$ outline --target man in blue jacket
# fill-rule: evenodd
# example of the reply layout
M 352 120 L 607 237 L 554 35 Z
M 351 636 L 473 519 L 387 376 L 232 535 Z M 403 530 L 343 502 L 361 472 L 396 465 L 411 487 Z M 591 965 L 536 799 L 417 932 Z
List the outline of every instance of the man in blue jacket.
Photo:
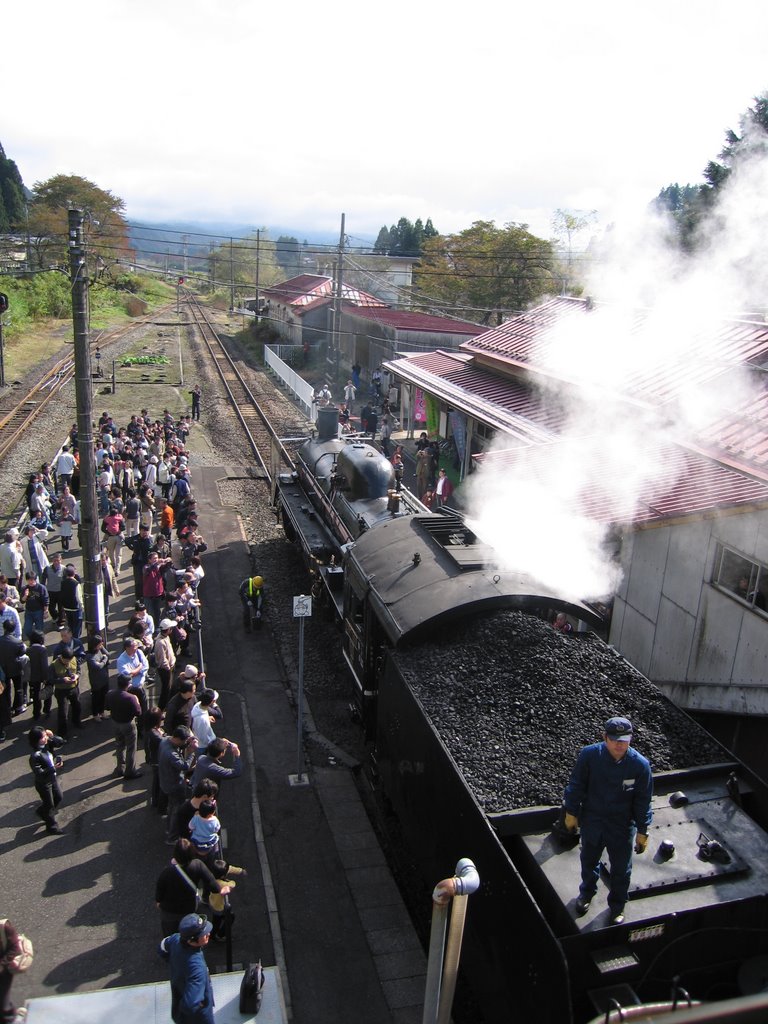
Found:
M 210 977 L 203 951 L 209 940 L 213 925 L 205 916 L 194 913 L 185 916 L 181 919 L 178 932 L 163 939 L 160 945 L 160 956 L 170 961 L 171 1015 L 175 1024 L 214 1024 L 214 1000 Z
M 648 841 L 648 831 L 652 818 L 653 781 L 649 761 L 630 747 L 634 728 L 627 718 L 613 717 L 604 724 L 604 741 L 584 747 L 578 757 L 565 792 L 565 827 L 573 833 L 581 825 L 581 883 L 575 907 L 578 916 L 585 915 L 596 892 L 602 853 L 607 850 L 610 861 L 610 884 L 608 902 L 611 924 L 622 923 L 630 884 L 632 847 L 638 855 L 645 851 Z

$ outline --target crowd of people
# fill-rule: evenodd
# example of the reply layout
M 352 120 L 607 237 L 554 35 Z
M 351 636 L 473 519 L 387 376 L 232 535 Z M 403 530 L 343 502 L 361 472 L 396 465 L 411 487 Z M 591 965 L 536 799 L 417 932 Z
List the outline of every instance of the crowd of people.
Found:
M 173 847 L 173 859 L 157 881 L 156 898 L 163 935 L 176 931 L 182 918 L 205 901 L 216 925 L 214 936 L 223 938 L 226 899 L 243 870 L 227 863 L 222 855 L 218 793 L 221 782 L 239 777 L 243 766 L 238 745 L 219 735 L 224 720 L 217 693 L 190 659 L 190 643 L 200 628 L 206 544 L 200 530 L 186 444 L 192 421 L 187 415 L 176 420 L 167 409 L 159 419 L 143 410 L 120 428 L 106 411 L 99 417 L 95 438 L 105 629 L 82 639 L 84 619 L 83 582 L 76 566 L 68 561 L 73 544 L 80 547 L 79 444 L 76 424 L 54 462 L 30 475 L 26 496 L 29 516 L 23 530 L 8 529 L 0 551 L 0 742 L 16 724 L 28 731 L 29 763 L 38 800 L 34 810 L 49 836 L 62 833 L 56 814 L 63 797 L 59 778 L 63 749 L 77 731 L 110 720 L 114 736 L 115 777 L 130 780 L 142 778 L 141 751 L 151 772 L 147 779 L 151 804 L 165 821 L 165 841 Z M 112 601 L 132 588 L 131 613 L 126 622 L 116 623 Z M 58 642 L 46 643 L 46 631 L 59 630 Z M 261 589 L 252 597 L 261 609 Z

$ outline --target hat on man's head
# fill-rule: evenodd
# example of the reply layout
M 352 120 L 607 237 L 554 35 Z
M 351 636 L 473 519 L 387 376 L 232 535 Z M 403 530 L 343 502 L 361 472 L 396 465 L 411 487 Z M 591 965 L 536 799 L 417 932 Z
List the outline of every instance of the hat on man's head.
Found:
M 179 924 L 179 933 L 182 939 L 189 940 L 195 940 L 203 936 L 210 934 L 212 930 L 212 923 L 203 915 L 194 913 L 186 915 L 182 918 Z
M 623 717 L 613 717 L 606 721 L 604 728 L 604 732 L 608 738 L 615 740 L 627 742 L 631 742 L 633 733 L 633 727 L 631 722 L 627 719 Z
M 191 679 L 197 677 L 199 673 L 197 667 L 192 664 L 188 664 L 185 668 L 183 673 L 186 677 Z
M 165 618 L 160 621 L 159 625 L 159 629 L 162 631 L 170 629 L 176 626 L 176 621 L 166 618 Z

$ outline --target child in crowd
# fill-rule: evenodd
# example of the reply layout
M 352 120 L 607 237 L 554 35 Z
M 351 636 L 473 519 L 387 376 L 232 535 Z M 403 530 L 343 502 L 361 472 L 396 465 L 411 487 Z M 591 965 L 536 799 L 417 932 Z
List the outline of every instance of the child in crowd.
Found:
M 190 839 L 201 859 L 207 863 L 213 860 L 219 849 L 219 840 L 221 828 L 220 822 L 215 813 L 216 809 L 216 803 L 210 800 L 203 800 L 189 823 Z

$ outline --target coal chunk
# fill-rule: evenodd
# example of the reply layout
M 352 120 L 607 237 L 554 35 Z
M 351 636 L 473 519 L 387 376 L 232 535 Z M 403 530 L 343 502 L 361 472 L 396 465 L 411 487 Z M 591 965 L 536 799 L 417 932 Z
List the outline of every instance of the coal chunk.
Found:
M 634 722 L 634 747 L 648 758 L 654 771 L 679 769 L 728 760 L 728 754 L 706 731 L 672 703 L 652 683 L 594 634 L 562 636 L 537 617 L 512 610 L 466 621 L 432 643 L 393 654 L 401 674 L 416 695 L 481 806 L 489 813 L 558 803 L 581 746 L 601 740 L 603 723 L 611 716 L 622 715 Z

